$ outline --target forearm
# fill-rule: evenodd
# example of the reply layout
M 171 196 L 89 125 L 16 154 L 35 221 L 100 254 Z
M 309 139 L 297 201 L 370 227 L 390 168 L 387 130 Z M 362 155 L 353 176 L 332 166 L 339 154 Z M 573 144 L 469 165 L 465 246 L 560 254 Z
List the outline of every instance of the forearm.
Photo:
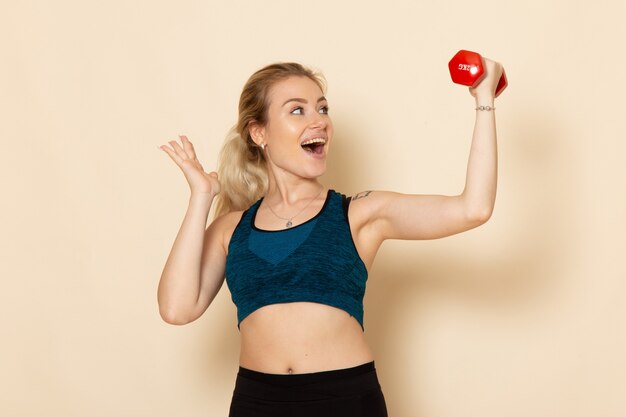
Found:
M 476 117 L 467 169 L 465 188 L 463 192 L 463 198 L 468 215 L 486 221 L 491 215 L 495 202 L 497 183 L 497 141 L 495 115 L 495 110 L 476 110 Z M 476 106 L 494 106 L 494 98 L 490 96 L 477 96 L 476 101 Z
M 200 273 L 205 231 L 208 216 L 213 199 L 213 195 L 201 194 L 190 197 L 188 208 L 167 260 L 160 279 L 157 296 L 160 310 L 162 316 L 172 317 L 193 309 L 198 301 L 200 289 Z

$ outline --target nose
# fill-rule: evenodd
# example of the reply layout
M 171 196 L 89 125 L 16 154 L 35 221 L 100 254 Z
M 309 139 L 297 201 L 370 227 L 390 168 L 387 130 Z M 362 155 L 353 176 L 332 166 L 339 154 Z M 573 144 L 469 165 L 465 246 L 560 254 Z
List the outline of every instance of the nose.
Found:
M 328 120 L 328 116 L 323 114 L 321 114 L 318 112 L 314 112 L 312 117 L 311 115 L 310 126 L 311 128 L 320 129 L 325 129 L 327 126 L 329 121 Z

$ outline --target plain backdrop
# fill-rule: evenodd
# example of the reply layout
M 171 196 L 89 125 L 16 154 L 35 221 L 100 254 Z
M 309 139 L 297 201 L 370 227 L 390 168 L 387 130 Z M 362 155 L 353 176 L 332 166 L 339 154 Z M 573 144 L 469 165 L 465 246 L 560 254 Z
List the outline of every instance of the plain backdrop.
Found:
M 492 220 L 475 230 L 436 241 L 385 241 L 370 273 L 365 301 L 365 329 L 376 358 L 378 373 L 391 417 L 619 417 L 626 408 L 626 280 L 626 206 L 624 53 L 626 5 L 623 1 L 382 1 L 132 1 L 2 1 L 0 8 L 0 187 L 2 201 L 0 223 L 0 416 L 105 417 L 226 416 L 238 367 L 239 339 L 234 306 L 225 284 L 203 317 L 186 326 L 169 326 L 159 317 L 156 299 L 158 280 L 188 204 L 189 188 L 180 170 L 158 146 L 187 134 L 206 170 L 213 170 L 227 130 L 235 123 L 238 98 L 245 80 L 257 69 L 275 61 L 297 61 L 322 71 L 328 80 L 328 96 L 336 133 L 324 185 L 349 195 L 368 189 L 451 195 L 462 192 L 475 111 L 468 88 L 451 83 L 446 63 L 458 49 L 474 50 L 505 65 L 510 85 L 496 101 L 499 148 L 499 189 Z

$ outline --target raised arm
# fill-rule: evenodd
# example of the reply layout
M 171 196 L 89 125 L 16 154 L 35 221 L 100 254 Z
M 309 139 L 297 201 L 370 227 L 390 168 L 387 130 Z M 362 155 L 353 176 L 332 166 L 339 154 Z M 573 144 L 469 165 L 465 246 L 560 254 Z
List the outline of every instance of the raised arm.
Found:
M 491 217 L 495 202 L 497 178 L 497 154 L 495 112 L 491 110 L 483 110 L 477 109 L 470 153 L 467 168 L 465 186 L 462 193 L 456 196 L 403 194 L 394 192 L 374 191 L 360 193 L 354 197 L 351 210 L 356 221 L 367 233 L 368 238 L 381 241 L 387 239 L 436 239 L 465 231 L 481 225 Z M 476 107 L 483 106 L 494 107 L 494 92 L 502 71 L 502 65 L 485 58 L 487 77 L 475 88 L 470 88 L 470 93 L 475 97 Z
M 220 188 L 216 172 L 205 173 L 196 157 L 192 143 L 182 135 L 183 148 L 174 141 L 170 141 L 171 148 L 165 146 L 161 147 L 182 170 L 191 187 L 191 195 L 187 211 L 163 270 L 159 283 L 157 294 L 160 316 L 170 324 L 186 324 L 200 317 L 210 304 L 223 284 L 226 254 L 224 243 L 224 232 L 231 216 L 225 215 L 213 221 L 209 227 L 205 229 L 209 212 L 215 195 L 219 192 Z

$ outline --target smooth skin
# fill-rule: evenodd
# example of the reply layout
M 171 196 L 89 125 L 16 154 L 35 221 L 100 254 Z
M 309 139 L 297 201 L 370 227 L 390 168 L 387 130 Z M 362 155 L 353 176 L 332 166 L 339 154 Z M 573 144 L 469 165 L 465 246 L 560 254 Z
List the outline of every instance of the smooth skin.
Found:
M 267 125 L 250 124 L 250 132 L 256 144 L 263 147 L 268 162 L 269 188 L 257 213 L 255 226 L 267 230 L 285 229 L 285 218 L 291 218 L 294 226 L 303 223 L 317 214 L 324 204 L 327 189 L 317 180 L 326 170 L 326 159 L 333 137 L 333 126 L 328 110 L 328 102 L 317 85 L 307 77 L 290 77 L 275 84 L 269 91 L 270 102 Z M 382 242 L 387 239 L 419 240 L 440 238 L 463 232 L 485 223 L 490 217 L 495 203 L 497 176 L 497 149 L 494 111 L 477 111 L 463 193 L 454 196 L 407 194 L 385 191 L 363 191 L 353 196 L 348 213 L 352 235 L 359 255 L 369 271 Z M 197 158 L 193 145 L 186 136 L 180 136 L 181 144 L 173 140 L 161 147 L 182 170 L 191 188 L 189 206 L 164 268 L 158 287 L 158 303 L 161 316 L 168 323 L 182 325 L 195 320 L 205 312 L 223 285 L 228 244 L 243 211 L 235 211 L 218 217 L 206 228 L 209 211 L 214 198 L 221 190 L 217 172 L 206 173 Z M 308 301 L 264 306 L 246 317 L 240 324 L 241 340 L 240 366 L 262 372 L 278 374 L 306 373 L 353 367 L 375 359 L 359 323 L 344 310 Z M 478 105 L 493 107 L 495 88 L 502 72 L 500 63 L 484 58 L 487 75 L 477 87 L 468 89 Z M 322 156 L 315 156 L 302 149 L 301 142 L 313 138 L 326 139 Z

